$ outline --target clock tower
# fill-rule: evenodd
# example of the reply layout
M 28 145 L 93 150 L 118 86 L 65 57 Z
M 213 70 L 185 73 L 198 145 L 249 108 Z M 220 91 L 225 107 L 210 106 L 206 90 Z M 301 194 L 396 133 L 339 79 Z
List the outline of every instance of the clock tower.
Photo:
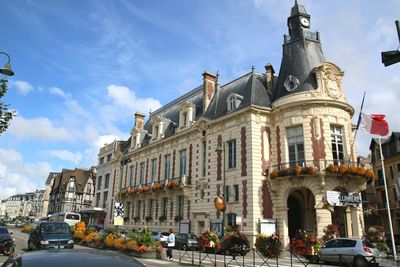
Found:
M 290 15 L 287 20 L 288 30 L 289 35 L 284 35 L 283 54 L 277 85 L 274 94 L 274 100 L 276 100 L 287 95 L 312 90 L 316 90 L 318 86 L 314 70 L 317 67 L 321 66 L 325 61 L 324 55 L 323 55 L 319 36 L 319 32 L 311 32 L 310 25 L 310 16 L 307 12 L 304 6 L 299 4 L 297 0 L 292 8 Z

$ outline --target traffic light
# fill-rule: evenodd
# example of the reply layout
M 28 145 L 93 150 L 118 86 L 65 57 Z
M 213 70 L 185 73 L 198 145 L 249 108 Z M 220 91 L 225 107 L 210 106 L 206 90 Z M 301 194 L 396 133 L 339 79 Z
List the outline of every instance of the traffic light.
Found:
M 400 62 L 400 51 L 396 50 L 392 51 L 388 51 L 384 52 L 381 53 L 382 57 L 382 63 L 383 63 L 385 67 L 396 63 Z

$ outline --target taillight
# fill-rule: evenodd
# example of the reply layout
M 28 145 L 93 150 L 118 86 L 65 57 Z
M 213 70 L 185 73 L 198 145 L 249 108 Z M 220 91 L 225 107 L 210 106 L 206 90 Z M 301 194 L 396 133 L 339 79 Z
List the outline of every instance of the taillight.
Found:
M 370 248 L 366 247 L 364 247 L 363 250 L 368 253 L 371 253 L 372 255 L 372 252 Z

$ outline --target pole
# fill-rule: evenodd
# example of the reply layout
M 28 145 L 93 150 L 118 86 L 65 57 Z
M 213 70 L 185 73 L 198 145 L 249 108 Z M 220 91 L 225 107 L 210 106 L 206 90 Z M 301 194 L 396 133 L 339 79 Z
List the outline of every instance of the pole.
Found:
M 226 194 L 225 195 L 226 191 L 225 180 L 226 173 L 225 167 L 226 169 L 226 157 L 225 146 L 225 142 L 223 142 L 223 157 L 224 155 L 223 162 L 223 192 L 224 204 L 225 206 L 223 211 L 222 224 L 222 238 L 224 237 L 225 231 L 225 220 L 226 202 L 226 198 L 225 200 Z
M 387 209 L 388 215 L 389 225 L 391 236 L 392 245 L 394 260 L 397 261 L 396 249 L 395 245 L 395 241 L 394 237 L 392 221 L 391 216 L 390 205 L 388 196 L 386 178 L 385 173 L 384 160 L 382 150 L 381 139 L 379 134 L 378 136 L 380 151 L 381 163 L 382 167 L 383 177 L 384 182 L 385 194 Z

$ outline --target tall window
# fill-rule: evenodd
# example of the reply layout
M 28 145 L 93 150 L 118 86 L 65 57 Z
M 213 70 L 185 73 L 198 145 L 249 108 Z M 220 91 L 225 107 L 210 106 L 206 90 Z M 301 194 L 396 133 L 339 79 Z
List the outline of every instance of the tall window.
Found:
M 104 163 L 104 157 L 101 157 L 99 161 L 99 163 L 100 165 Z
M 183 218 L 184 212 L 184 196 L 182 195 L 183 196 L 178 196 L 178 215 L 181 217 L 179 218 Z
M 110 174 L 106 174 L 105 179 L 105 183 L 104 187 L 105 189 L 109 188 Z
M 108 191 L 105 191 L 103 195 L 103 203 L 102 207 L 105 208 L 106 208 L 106 204 L 108 200 Z
M 124 217 L 129 218 L 130 218 L 131 204 L 131 202 L 127 202 L 126 215 L 125 213 Z
M 153 160 L 152 158 L 151 164 L 152 168 L 151 166 L 151 182 L 152 182 L 156 181 L 157 177 L 157 160 L 155 157 Z
M 235 185 L 234 186 L 234 193 L 235 201 L 239 201 L 239 196 L 240 192 L 239 189 L 239 185 L 237 184 Z
M 148 212 L 148 216 L 153 217 L 153 212 L 154 200 L 152 199 L 149 200 Z
M 97 207 L 100 207 L 100 193 L 97 193 L 96 196 L 96 203 Z
M 145 184 L 145 162 L 141 162 L 143 163 L 140 163 L 140 178 L 141 184 Z
M 141 213 L 142 201 L 139 200 L 137 205 L 136 216 L 136 217 L 140 218 Z
M 167 180 L 171 178 L 170 175 L 171 159 L 171 155 L 169 154 L 167 155 L 165 155 L 165 167 L 164 171 L 165 175 L 165 179 Z
M 226 202 L 229 202 L 230 200 L 230 186 L 225 186 L 225 191 L 224 198 Z
M 97 190 L 101 190 L 102 186 L 102 176 L 99 176 L 97 180 Z
M 229 111 L 232 111 L 236 109 L 236 97 L 232 96 L 229 100 Z
M 167 211 L 168 205 L 168 198 L 162 198 L 162 216 L 166 218 L 167 218 L 167 214 L 168 210 Z
M 207 141 L 203 140 L 202 145 L 202 153 L 203 151 L 202 158 L 202 175 L 203 177 L 206 176 L 206 165 L 207 155 L 206 142 Z
M 155 126 L 154 129 L 154 134 L 153 138 L 156 138 L 154 139 L 158 138 L 159 132 L 158 134 L 159 130 L 159 126 Z
M 344 151 L 343 138 L 342 127 L 338 126 L 331 126 L 331 137 L 332 147 L 333 159 L 335 164 L 342 163 L 344 162 Z
M 180 153 L 180 177 L 184 176 L 185 174 L 186 176 L 186 150 L 182 150 L 178 153 Z
M 236 140 L 231 140 L 227 142 L 228 144 L 228 168 L 235 168 L 236 166 Z
M 287 139 L 288 145 L 289 165 L 292 167 L 303 164 L 305 156 L 304 155 L 304 143 L 303 132 L 303 128 L 301 125 L 295 127 L 287 128 Z
M 182 126 L 186 126 L 187 124 L 187 112 L 184 112 L 182 116 L 183 121 Z
M 134 166 L 132 165 L 129 167 L 130 171 L 130 179 L 129 177 L 130 182 L 130 186 L 134 186 Z
M 112 157 L 112 154 L 108 154 L 107 157 L 107 162 L 111 161 Z

